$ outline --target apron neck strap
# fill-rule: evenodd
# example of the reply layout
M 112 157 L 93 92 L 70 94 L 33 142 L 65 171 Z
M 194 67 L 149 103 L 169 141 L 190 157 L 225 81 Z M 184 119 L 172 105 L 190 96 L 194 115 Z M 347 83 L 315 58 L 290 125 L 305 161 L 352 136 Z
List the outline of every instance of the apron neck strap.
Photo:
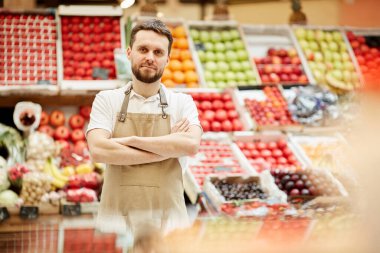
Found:
M 118 120 L 120 122 L 125 122 L 126 117 L 127 115 L 127 111 L 129 102 L 130 94 L 133 89 L 133 87 L 131 83 L 127 88 L 125 92 L 125 98 L 124 98 L 120 113 Z M 159 94 L 160 102 L 159 106 L 161 107 L 162 113 L 162 118 L 165 119 L 166 119 L 168 115 L 166 113 L 164 109 L 167 107 L 168 107 L 167 99 L 164 91 L 163 90 L 162 85 L 160 85 L 160 88 L 158 94 Z

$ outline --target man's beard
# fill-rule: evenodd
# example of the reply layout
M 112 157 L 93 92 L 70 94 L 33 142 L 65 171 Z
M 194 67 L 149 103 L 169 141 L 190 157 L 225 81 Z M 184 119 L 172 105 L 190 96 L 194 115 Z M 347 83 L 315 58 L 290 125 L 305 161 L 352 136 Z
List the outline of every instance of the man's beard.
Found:
M 157 81 L 162 77 L 164 69 L 159 70 L 153 75 L 152 75 L 149 73 L 147 74 L 142 71 L 138 66 L 133 66 L 132 64 L 132 72 L 138 81 L 146 83 L 153 83 Z

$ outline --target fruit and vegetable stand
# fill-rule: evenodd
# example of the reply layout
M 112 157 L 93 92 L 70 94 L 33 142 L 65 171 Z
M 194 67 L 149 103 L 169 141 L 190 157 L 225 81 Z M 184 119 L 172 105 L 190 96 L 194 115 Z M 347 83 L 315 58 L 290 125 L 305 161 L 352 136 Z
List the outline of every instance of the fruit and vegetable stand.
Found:
M 368 85 L 377 85 L 380 80 L 378 73 L 380 54 L 380 31 L 373 29 L 361 29 L 341 27 L 284 26 L 241 24 L 234 22 L 189 21 L 180 19 L 163 19 L 171 30 L 174 38 L 170 61 L 164 71 L 162 81 L 168 88 L 191 95 L 196 104 L 204 133 L 198 154 L 190 158 L 188 170 L 184 174 L 185 192 L 192 203 L 200 207 L 200 214 L 205 220 L 196 222 L 203 228 L 198 231 L 204 239 L 219 233 L 212 224 L 229 227 L 231 221 L 206 220 L 214 216 L 243 217 L 235 226 L 244 226 L 258 237 L 266 237 L 265 227 L 270 225 L 270 221 L 259 221 L 264 217 L 292 217 L 300 220 L 301 234 L 316 224 L 311 219 L 347 206 L 346 201 L 352 188 L 357 185 L 352 168 L 344 162 L 344 153 L 337 150 L 346 146 L 342 124 L 353 117 L 345 108 L 349 106 L 356 91 Z M 125 52 L 131 26 L 146 18 L 134 17 L 125 23 L 120 9 L 113 7 L 106 10 L 91 6 L 91 11 L 71 6 L 61 6 L 55 11 L 20 12 L 7 10 L 0 11 L 0 66 L 0 107 L 12 107 L 21 101 L 31 101 L 41 104 L 40 110 L 15 113 L 13 116 L 27 127 L 39 120 L 36 131 L 20 133 L 13 127 L 0 124 L 0 207 L 7 207 L 12 215 L 18 215 L 24 207 L 39 207 L 39 214 L 55 212 L 64 215 L 76 215 L 95 212 L 101 196 L 102 176 L 106 165 L 93 163 L 89 155 L 84 132 L 89 119 L 92 101 L 97 91 L 119 87 L 131 77 L 119 73 L 118 68 L 129 66 L 126 57 L 122 61 L 127 65 L 119 65 L 116 55 Z M 256 219 L 252 226 L 245 225 L 251 218 Z

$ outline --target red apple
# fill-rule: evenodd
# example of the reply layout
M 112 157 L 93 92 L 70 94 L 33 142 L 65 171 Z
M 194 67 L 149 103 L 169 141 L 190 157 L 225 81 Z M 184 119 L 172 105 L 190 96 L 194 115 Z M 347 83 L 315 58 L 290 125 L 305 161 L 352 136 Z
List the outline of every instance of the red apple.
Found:
M 55 127 L 63 126 L 65 123 L 65 116 L 63 112 L 59 110 L 55 110 L 51 113 L 50 118 L 50 124 Z
M 210 131 L 210 125 L 209 121 L 208 121 L 204 119 L 200 120 L 200 123 L 204 132 L 206 132 Z
M 75 129 L 71 132 L 70 137 L 70 139 L 75 143 L 79 141 L 81 141 L 85 140 L 85 135 L 83 131 L 84 130 L 79 129 Z
M 85 119 L 88 120 L 90 118 L 91 110 L 91 106 L 80 106 L 79 110 L 79 114 Z
M 85 123 L 85 122 L 84 118 L 80 115 L 79 114 L 75 114 L 71 116 L 69 120 L 69 124 L 72 129 L 82 129 Z
M 81 141 L 76 142 L 74 146 L 74 153 L 79 154 L 77 155 L 82 155 L 84 154 L 86 150 L 88 150 L 87 142 L 83 140 L 79 140 Z
M 224 120 L 222 123 L 222 130 L 228 132 L 232 131 L 233 130 L 233 126 L 231 122 L 228 120 Z
M 57 140 L 56 143 L 57 144 L 60 146 L 60 150 L 70 150 L 72 148 L 72 144 L 70 143 L 66 140 Z
M 54 133 L 54 138 L 57 140 L 68 140 L 70 136 L 70 132 L 68 128 L 64 126 L 60 126 L 57 128 L 56 129 Z
M 40 126 L 38 129 L 38 131 L 46 134 L 52 137 L 54 136 L 54 130 L 51 126 L 47 125 L 42 125 L 44 126 Z
M 43 111 L 41 113 L 40 120 L 40 124 L 38 125 L 42 126 L 50 124 L 49 123 L 49 116 L 47 112 Z
M 211 130 L 214 131 L 218 132 L 222 130 L 221 129 L 222 127 L 220 122 L 219 122 L 216 121 L 212 122 L 211 126 Z

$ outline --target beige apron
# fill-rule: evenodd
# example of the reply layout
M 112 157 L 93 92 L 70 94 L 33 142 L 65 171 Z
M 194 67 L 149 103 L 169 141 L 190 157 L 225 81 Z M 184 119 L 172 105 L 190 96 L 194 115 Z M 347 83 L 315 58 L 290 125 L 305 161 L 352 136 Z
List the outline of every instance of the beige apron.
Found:
M 166 232 L 176 228 L 188 226 L 188 217 L 183 195 L 184 191 L 182 177 L 182 169 L 177 158 L 171 158 L 163 161 L 137 165 L 123 166 L 109 165 L 105 171 L 104 182 L 98 215 L 97 224 L 100 229 L 106 231 L 114 231 L 127 229 L 134 234 L 138 233 L 138 229 L 145 229 L 146 226 L 154 227 Z M 165 108 L 168 106 L 165 94 L 161 86 L 159 91 L 162 114 L 149 114 L 127 113 L 128 104 L 132 85 L 130 85 L 125 92 L 125 96 L 122 107 L 117 119 L 113 133 L 113 138 L 133 136 L 152 137 L 170 134 L 171 130 L 170 123 L 170 115 L 165 114 Z

